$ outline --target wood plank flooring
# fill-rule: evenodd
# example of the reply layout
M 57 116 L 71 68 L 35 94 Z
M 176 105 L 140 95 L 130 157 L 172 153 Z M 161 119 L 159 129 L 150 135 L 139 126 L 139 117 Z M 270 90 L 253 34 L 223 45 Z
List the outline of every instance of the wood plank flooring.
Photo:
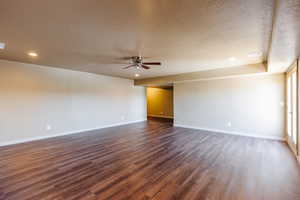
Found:
M 104 199 L 117 200 L 141 199 L 146 200 L 197 200 L 295 200 L 300 199 L 300 169 L 294 157 L 286 144 L 274 141 L 227 135 L 196 130 L 172 127 L 171 123 L 149 120 L 151 121 L 94 131 L 5 147 L 0 147 L 0 200 L 46 200 L 50 199 L 63 200 L 69 199 L 100 200 Z

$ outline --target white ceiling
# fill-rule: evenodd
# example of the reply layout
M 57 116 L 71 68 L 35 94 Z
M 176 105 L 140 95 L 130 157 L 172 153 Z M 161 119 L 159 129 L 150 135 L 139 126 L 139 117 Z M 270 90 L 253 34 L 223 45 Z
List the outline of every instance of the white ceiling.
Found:
M 83 71 L 129 78 L 133 79 L 136 72 L 141 74 L 140 79 L 189 72 L 259 63 L 268 60 L 273 65 L 286 65 L 298 55 L 294 41 L 290 39 L 286 42 L 281 40 L 284 35 L 290 37 L 297 38 L 298 31 L 286 32 L 296 28 L 298 13 L 292 8 L 292 14 L 284 12 L 291 11 L 291 4 L 298 6 L 299 0 L 286 0 L 278 6 L 275 0 L 125 0 L 121 1 L 111 0 L 53 0 L 49 1 L 33 0 L 20 1 L 10 0 L 0 0 L 0 42 L 6 42 L 6 50 L 0 50 L 0 59 L 4 59 Z M 159 61 L 163 63 L 162 67 L 155 66 L 149 70 L 122 70 L 129 62 L 118 59 L 125 56 L 134 56 L 139 54 L 149 58 L 145 61 Z M 28 58 L 27 53 L 33 50 L 40 55 L 36 58 Z M 249 59 L 248 53 L 261 52 L 262 56 Z M 237 61 L 230 61 L 229 57 L 236 57 Z M 285 50 L 287 48 L 292 51 L 293 55 Z M 280 54 L 285 58 L 278 58 Z
M 300 55 L 300 0 L 277 0 L 276 2 L 275 13 L 273 21 L 274 25 L 273 26 L 272 37 L 270 45 L 270 49 L 269 53 L 268 60 L 269 71 L 283 71 L 293 63 Z

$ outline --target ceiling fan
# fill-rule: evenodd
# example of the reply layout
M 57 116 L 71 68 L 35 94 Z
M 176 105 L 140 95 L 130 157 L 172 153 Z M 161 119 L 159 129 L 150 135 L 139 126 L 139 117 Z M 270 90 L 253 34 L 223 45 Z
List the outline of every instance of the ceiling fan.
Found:
M 147 70 L 151 68 L 151 67 L 147 65 L 154 65 L 159 66 L 162 64 L 159 62 L 143 62 L 143 57 L 138 56 L 134 56 L 132 57 L 127 58 L 130 59 L 132 64 L 128 66 L 123 68 L 123 69 L 127 69 L 133 67 L 137 69 L 138 69 L 142 68 Z

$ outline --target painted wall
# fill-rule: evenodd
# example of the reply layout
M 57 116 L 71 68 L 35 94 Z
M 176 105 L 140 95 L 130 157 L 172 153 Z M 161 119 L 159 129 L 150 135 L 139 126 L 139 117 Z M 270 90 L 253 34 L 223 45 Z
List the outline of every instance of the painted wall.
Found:
M 169 118 L 173 118 L 173 89 L 169 89 L 155 88 L 148 87 L 147 90 L 147 108 L 148 116 L 165 117 Z
M 274 75 L 265 75 L 237 78 L 217 80 L 177 83 L 174 86 L 174 102 L 175 124 L 179 126 L 184 126 L 217 131 L 221 131 L 229 133 L 255 136 L 260 137 L 283 138 L 285 130 L 285 108 L 284 104 L 285 98 L 285 78 L 284 74 L 278 74 Z
M 0 60 L 0 145 L 39 137 L 43 137 L 65 133 L 97 128 L 118 124 L 134 122 L 146 119 L 146 92 L 144 87 L 135 87 L 132 80 L 131 80 L 80 72 L 19 63 Z

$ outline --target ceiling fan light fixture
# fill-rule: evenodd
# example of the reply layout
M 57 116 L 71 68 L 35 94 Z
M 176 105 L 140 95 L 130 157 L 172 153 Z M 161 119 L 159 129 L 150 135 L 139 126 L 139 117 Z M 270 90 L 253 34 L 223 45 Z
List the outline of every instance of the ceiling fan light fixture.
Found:
M 1 43 L 0 41 L 0 49 L 5 49 L 5 43 Z
M 139 74 L 135 74 L 135 77 L 139 77 L 140 75 Z
M 30 52 L 27 54 L 31 57 L 37 57 L 39 55 L 35 52 Z

